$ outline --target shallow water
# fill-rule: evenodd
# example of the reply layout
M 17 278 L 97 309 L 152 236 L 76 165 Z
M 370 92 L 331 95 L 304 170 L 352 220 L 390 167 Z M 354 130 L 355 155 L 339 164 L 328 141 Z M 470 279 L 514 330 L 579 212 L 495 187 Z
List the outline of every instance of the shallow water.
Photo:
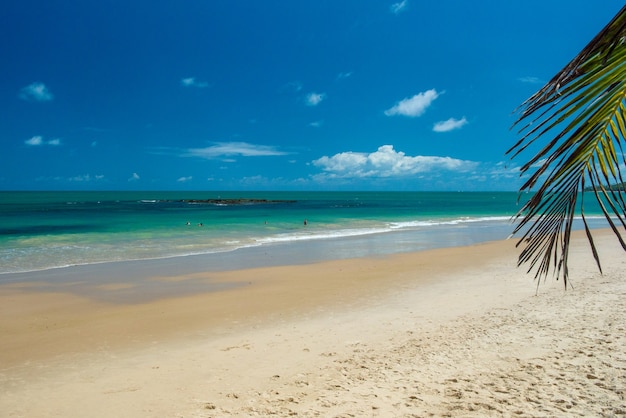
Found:
M 519 209 L 517 193 L 347 192 L 19 192 L 0 192 L 0 274 L 39 271 L 74 266 L 136 260 L 153 260 L 185 257 L 182 264 L 191 264 L 192 256 L 206 255 L 206 267 L 219 269 L 244 267 L 261 262 L 264 254 L 271 253 L 277 264 L 336 258 L 357 257 L 462 245 L 506 238 L 513 229 L 511 218 Z M 195 199 L 241 199 L 264 199 L 268 201 L 241 204 L 189 202 Z

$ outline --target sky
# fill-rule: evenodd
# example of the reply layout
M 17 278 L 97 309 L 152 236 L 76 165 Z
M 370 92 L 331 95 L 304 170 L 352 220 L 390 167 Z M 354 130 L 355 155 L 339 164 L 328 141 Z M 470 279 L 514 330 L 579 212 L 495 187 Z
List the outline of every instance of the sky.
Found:
M 543 0 L 508 1 L 342 0 L 187 0 L 183 2 L 151 0 L 22 0 L 5 2 L 0 13 L 0 190 L 158 190 L 449 191 L 514 191 L 522 184 L 518 168 L 531 156 L 511 158 L 506 152 L 520 136 L 511 126 L 516 118 L 515 109 L 553 76 L 597 34 L 623 6 L 621 1 Z

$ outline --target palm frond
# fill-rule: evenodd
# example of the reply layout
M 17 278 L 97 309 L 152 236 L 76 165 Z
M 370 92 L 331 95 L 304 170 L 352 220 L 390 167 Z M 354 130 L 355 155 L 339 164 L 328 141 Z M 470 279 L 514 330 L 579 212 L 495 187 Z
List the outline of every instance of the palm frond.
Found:
M 527 151 L 541 139 L 548 138 L 547 142 L 521 167 L 521 174 L 530 176 L 519 190 L 523 192 L 539 187 L 517 214 L 514 234 L 523 234 L 517 246 L 524 245 L 518 259 L 518 265 L 530 263 L 529 272 L 536 268 L 535 278 L 546 277 L 551 271 L 559 279 L 562 275 L 566 288 L 568 284 L 568 254 L 573 221 L 578 207 L 594 258 L 601 272 L 600 260 L 584 212 L 583 192 L 586 184 L 590 184 L 593 194 L 610 226 L 626 251 L 626 244 L 622 236 L 626 228 L 626 201 L 623 193 L 606 186 L 623 180 L 621 171 L 626 163 L 622 143 L 626 138 L 626 6 L 624 6 L 604 29 L 570 62 L 541 89 L 523 103 L 516 111 L 519 116 L 513 126 L 521 126 L 518 132 L 522 137 L 506 152 L 514 158 Z

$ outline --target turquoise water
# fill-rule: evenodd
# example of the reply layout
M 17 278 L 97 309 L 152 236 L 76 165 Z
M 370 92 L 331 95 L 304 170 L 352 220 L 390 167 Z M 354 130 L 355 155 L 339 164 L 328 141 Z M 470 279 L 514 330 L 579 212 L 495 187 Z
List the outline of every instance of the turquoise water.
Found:
M 349 248 L 368 246 L 368 254 L 397 252 L 444 246 L 465 245 L 471 242 L 506 238 L 512 230 L 511 218 L 519 209 L 517 193 L 357 192 L 0 192 L 0 273 L 13 273 L 115 261 L 159 259 L 200 254 L 229 253 L 248 247 L 267 247 L 280 244 L 318 243 L 316 251 L 331 247 L 328 243 L 343 240 Z M 186 200 L 223 199 L 265 199 L 273 202 L 249 204 L 225 204 L 191 203 Z M 349 251 L 346 256 L 361 254 Z

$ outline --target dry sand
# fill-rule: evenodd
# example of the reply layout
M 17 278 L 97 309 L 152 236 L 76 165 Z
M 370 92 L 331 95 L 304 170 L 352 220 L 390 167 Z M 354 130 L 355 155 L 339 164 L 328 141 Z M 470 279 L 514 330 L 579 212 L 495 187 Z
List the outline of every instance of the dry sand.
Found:
M 235 288 L 167 299 L 144 298 L 129 278 L 128 283 L 108 283 L 86 291 L 84 286 L 51 288 L 44 283 L 8 284 L 0 287 L 0 417 L 145 417 L 316 416 L 326 417 L 371 416 L 389 417 L 420 416 L 618 416 L 626 414 L 626 257 L 610 232 L 596 234 L 605 273 L 600 275 L 580 234 L 574 241 L 570 259 L 571 279 L 575 289 L 564 291 L 561 283 L 550 279 L 537 290 L 533 278 L 514 266 L 517 254 L 512 241 L 384 257 L 177 277 L 154 277 L 156 283 L 239 283 Z M 135 298 L 113 298 L 135 292 Z

